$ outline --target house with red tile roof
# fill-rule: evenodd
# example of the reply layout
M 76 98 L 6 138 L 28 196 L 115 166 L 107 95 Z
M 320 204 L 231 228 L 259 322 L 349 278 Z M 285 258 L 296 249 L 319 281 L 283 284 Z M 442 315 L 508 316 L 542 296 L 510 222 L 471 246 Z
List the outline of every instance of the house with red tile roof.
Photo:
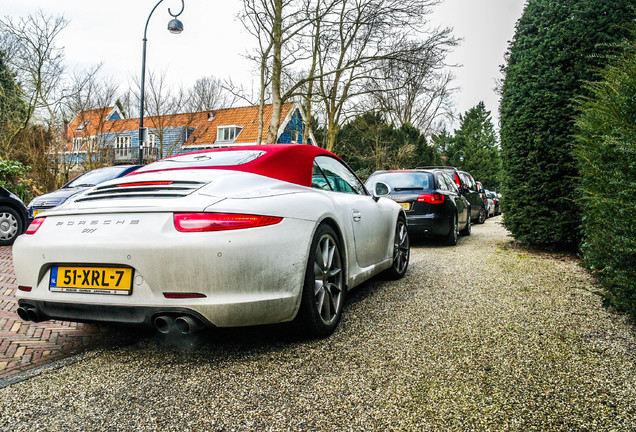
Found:
M 144 149 L 144 163 L 183 152 L 219 147 L 256 144 L 258 140 L 258 105 L 192 113 L 186 113 L 144 118 L 144 124 L 148 129 L 148 137 Z M 81 162 L 98 159 L 109 164 L 137 163 L 139 147 L 139 119 L 125 119 L 117 107 L 109 107 L 82 112 L 71 121 L 65 129 L 64 136 L 67 143 L 64 152 L 69 162 Z M 308 123 L 299 103 L 285 103 L 282 108 L 280 124 L 276 143 L 302 143 L 304 131 Z M 272 105 L 265 105 L 263 114 L 264 138 L 272 116 Z M 310 129 L 308 144 L 316 144 L 313 134 Z

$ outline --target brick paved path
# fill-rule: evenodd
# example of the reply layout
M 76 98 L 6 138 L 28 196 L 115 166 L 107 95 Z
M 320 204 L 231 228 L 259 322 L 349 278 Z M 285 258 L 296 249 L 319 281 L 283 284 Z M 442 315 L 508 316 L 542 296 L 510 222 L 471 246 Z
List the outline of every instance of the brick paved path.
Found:
M 22 321 L 17 314 L 17 301 L 14 295 L 16 289 L 15 278 L 12 260 L 12 247 L 0 247 L 0 379 L 8 378 L 18 373 L 59 360 L 95 347 L 118 341 L 124 335 L 118 329 L 69 322 L 51 321 L 36 323 Z

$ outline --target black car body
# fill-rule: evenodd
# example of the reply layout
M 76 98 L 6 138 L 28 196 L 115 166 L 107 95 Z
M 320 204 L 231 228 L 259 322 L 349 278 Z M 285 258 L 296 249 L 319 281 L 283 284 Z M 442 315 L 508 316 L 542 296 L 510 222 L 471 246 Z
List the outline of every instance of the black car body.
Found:
M 417 170 L 385 171 L 378 171 L 372 174 L 366 183 L 367 189 L 373 191 L 375 196 L 385 196 L 399 203 L 404 208 L 407 218 L 407 226 L 410 234 L 442 237 L 446 244 L 452 245 L 456 244 L 458 234 L 469 235 L 471 230 L 471 220 L 468 201 L 461 194 L 451 178 L 444 170 Z
M 24 233 L 29 223 L 29 217 L 27 209 L 22 201 L 14 194 L 3 187 L 0 187 L 0 246 L 4 246 L 11 245 L 19 235 Z
M 58 206 L 62 204 L 72 197 L 96 185 L 109 180 L 121 177 L 141 167 L 141 165 L 119 165 L 115 166 L 105 167 L 92 170 L 80 175 L 66 184 L 61 188 L 57 190 L 37 197 L 29 203 L 28 208 L 29 214 L 31 218 L 41 212 Z
M 472 175 L 467 172 L 458 170 L 457 168 L 448 166 L 434 167 L 418 167 L 418 169 L 441 169 L 449 174 L 462 195 L 467 199 L 470 204 L 471 212 L 471 219 L 474 223 L 483 224 L 487 217 L 486 204 L 477 184 Z

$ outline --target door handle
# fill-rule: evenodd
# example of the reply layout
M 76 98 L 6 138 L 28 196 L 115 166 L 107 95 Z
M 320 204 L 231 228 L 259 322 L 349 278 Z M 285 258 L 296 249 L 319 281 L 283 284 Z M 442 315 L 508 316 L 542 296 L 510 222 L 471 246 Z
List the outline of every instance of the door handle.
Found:
M 359 211 L 355 210 L 354 210 L 352 215 L 353 217 L 354 222 L 359 222 L 361 220 L 362 216 L 362 215 Z

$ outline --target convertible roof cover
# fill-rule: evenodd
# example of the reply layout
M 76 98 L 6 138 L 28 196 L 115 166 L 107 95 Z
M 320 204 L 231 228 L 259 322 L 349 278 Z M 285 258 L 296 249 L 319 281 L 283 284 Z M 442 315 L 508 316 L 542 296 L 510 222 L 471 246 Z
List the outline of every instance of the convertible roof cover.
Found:
M 176 155 L 153 163 L 139 169 L 129 175 L 170 170 L 197 169 L 221 169 L 248 172 L 304 186 L 311 187 L 313 163 L 316 156 L 321 155 L 330 156 L 341 159 L 328 151 L 316 146 L 300 144 L 267 144 L 263 145 L 240 146 L 205 150 Z

